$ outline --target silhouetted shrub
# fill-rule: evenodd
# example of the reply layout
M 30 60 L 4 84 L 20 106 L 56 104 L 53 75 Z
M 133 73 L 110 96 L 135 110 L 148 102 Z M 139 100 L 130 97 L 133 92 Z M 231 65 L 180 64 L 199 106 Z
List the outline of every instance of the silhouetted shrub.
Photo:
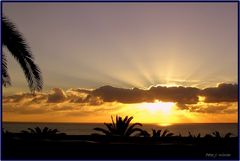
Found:
M 142 129 L 134 127 L 137 126 L 142 126 L 142 124 L 140 123 L 134 123 L 130 125 L 131 120 L 132 122 L 133 117 L 130 117 L 130 119 L 127 115 L 123 120 L 122 117 L 116 116 L 116 121 L 114 121 L 111 115 L 112 123 L 104 123 L 104 124 L 107 128 L 108 129 L 98 128 L 98 127 L 93 130 L 99 131 L 106 135 L 111 136 L 129 136 L 135 133 L 135 132 L 139 132 L 137 133 L 140 134 L 144 131 Z M 94 133 L 93 135 L 99 135 L 98 133 Z M 137 134 L 134 136 L 138 136 Z

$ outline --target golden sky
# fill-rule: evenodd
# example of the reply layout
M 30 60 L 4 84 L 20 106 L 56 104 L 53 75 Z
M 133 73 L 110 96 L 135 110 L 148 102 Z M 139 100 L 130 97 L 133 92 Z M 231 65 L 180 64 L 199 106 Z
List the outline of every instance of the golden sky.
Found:
M 12 83 L 11 87 L 3 88 L 3 121 L 74 122 L 101 122 L 110 121 L 110 115 L 134 116 L 134 121 L 149 123 L 168 124 L 174 123 L 207 122 L 237 122 L 237 110 L 238 106 L 237 97 L 238 82 L 237 57 L 237 3 L 102 3 L 3 3 L 3 13 L 14 23 L 24 36 L 42 72 L 44 83 L 43 92 L 30 95 L 24 75 L 19 65 L 11 56 L 6 48 L 2 49 L 7 54 L 8 68 Z
M 152 87 L 146 90 L 136 88 L 132 89 L 118 88 L 110 86 L 104 86 L 94 90 L 82 89 L 73 89 L 63 90 L 59 88 L 55 88 L 48 92 L 44 93 L 43 92 L 34 94 L 28 93 L 21 93 L 3 97 L 3 121 L 57 122 L 99 122 L 110 121 L 109 119 L 111 115 L 130 116 L 134 116 L 136 121 L 147 123 L 167 124 L 182 123 L 232 122 L 237 122 L 237 95 L 238 85 L 234 84 L 220 84 L 216 87 L 201 89 L 193 87 L 174 87 L 158 86 Z

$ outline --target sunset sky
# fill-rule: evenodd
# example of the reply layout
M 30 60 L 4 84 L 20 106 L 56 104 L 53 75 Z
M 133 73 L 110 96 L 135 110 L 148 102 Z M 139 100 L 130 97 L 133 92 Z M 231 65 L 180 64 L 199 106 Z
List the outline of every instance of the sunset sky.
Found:
M 24 36 L 30 46 L 36 62 L 39 66 L 42 72 L 44 83 L 43 91 L 34 95 L 30 94 L 23 71 L 14 59 L 4 47 L 3 51 L 7 56 L 9 72 L 12 83 L 11 87 L 3 88 L 3 121 L 72 122 L 109 122 L 111 115 L 134 116 L 134 121 L 146 123 L 169 124 L 177 123 L 232 122 L 237 122 L 237 113 L 238 109 L 237 94 L 238 89 L 237 56 L 237 3 L 3 3 L 3 13 L 14 23 Z

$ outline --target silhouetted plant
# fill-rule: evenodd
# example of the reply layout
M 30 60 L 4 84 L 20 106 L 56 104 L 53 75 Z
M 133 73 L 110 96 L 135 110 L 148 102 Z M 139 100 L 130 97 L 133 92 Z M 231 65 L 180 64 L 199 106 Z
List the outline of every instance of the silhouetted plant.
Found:
M 138 135 L 135 136 L 137 136 L 150 137 L 151 136 L 146 130 L 142 130 Z
M 182 137 L 181 133 L 179 133 L 178 137 Z
M 169 132 L 169 130 L 167 130 L 167 129 L 162 132 L 162 130 L 158 130 L 152 129 L 152 137 L 154 138 L 158 138 L 162 137 L 160 138 L 166 137 L 170 137 L 174 135 L 173 133 Z
M 217 138 L 221 138 L 221 136 L 219 132 L 217 131 L 216 131 L 212 133 L 213 137 Z
M 112 116 L 111 115 L 112 123 L 104 123 L 104 124 L 107 128 L 108 129 L 98 128 L 98 127 L 93 130 L 99 131 L 106 135 L 115 136 L 129 136 L 136 132 L 139 132 L 140 135 L 143 130 L 139 128 L 135 128 L 135 126 L 142 126 L 142 124 L 140 123 L 135 123 L 131 125 L 130 124 L 131 120 L 132 122 L 133 117 L 128 118 L 128 116 L 126 116 L 123 120 L 122 117 L 116 116 L 116 121 L 114 121 Z M 95 132 L 94 134 L 96 134 Z
M 206 133 L 205 138 L 215 138 L 219 139 L 223 138 L 227 139 L 231 137 L 233 134 L 229 132 L 230 133 L 228 133 L 223 136 L 222 137 L 218 131 L 216 131 L 211 134 L 207 134 Z
M 228 133 L 223 137 L 226 138 L 230 138 L 233 134 L 229 132 L 230 133 Z
M 2 45 L 5 46 L 9 50 L 12 55 L 18 62 L 23 70 L 28 83 L 29 88 L 32 92 L 36 91 L 40 91 L 42 89 L 43 83 L 40 70 L 38 66 L 34 63 L 34 59 L 29 47 L 21 34 L 16 28 L 16 26 L 5 17 L 3 15 L 2 20 Z M 2 59 L 2 86 L 12 85 L 11 84 L 10 77 L 7 70 L 7 61 L 6 56 L 3 52 Z
M 2 134 L 4 135 L 6 135 L 13 134 L 7 130 L 6 131 L 3 127 L 2 130 Z
M 41 137 L 45 137 L 57 135 L 65 135 L 65 133 L 58 133 L 60 132 L 56 129 L 49 129 L 48 127 L 44 127 L 41 131 L 41 128 L 37 127 L 35 128 L 28 128 L 28 131 L 24 130 L 21 131 L 21 133 L 29 135 L 37 136 Z
M 191 132 L 187 132 L 189 133 L 189 137 L 188 135 L 189 138 L 198 139 L 202 136 L 201 135 L 199 132 L 198 135 L 192 135 Z

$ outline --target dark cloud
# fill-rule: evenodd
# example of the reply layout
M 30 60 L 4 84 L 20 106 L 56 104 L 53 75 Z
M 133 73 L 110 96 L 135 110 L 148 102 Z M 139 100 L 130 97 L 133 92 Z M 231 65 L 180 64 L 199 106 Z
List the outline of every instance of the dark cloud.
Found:
M 207 88 L 201 91 L 201 95 L 205 97 L 205 102 L 209 103 L 218 102 L 237 102 L 238 100 L 238 85 L 236 84 L 223 84 L 225 83 L 221 84 L 217 87 Z
M 234 103 L 227 102 L 223 103 L 209 103 L 193 105 L 188 105 L 187 108 L 190 112 L 207 113 L 223 114 L 236 113 L 237 111 L 237 103 Z
M 175 102 L 183 105 L 184 104 L 194 104 L 198 102 L 198 98 L 199 92 L 200 91 L 198 88 L 188 87 L 181 87 L 183 86 L 177 87 L 164 87 L 161 86 L 157 87 L 152 87 L 148 92 L 151 97 L 158 100 L 165 102 Z
M 157 87 L 153 87 L 148 90 L 142 90 L 137 88 L 131 89 L 116 88 L 114 87 L 108 86 L 104 86 L 102 87 L 97 89 L 92 92 L 92 95 L 97 96 L 103 99 L 104 102 L 114 102 L 114 101 L 122 103 L 136 103 L 149 102 L 153 102 L 157 100 L 165 102 L 175 102 L 183 104 L 190 104 L 197 103 L 198 101 L 198 97 L 199 89 L 190 87 L 163 87 L 159 86 Z
M 214 87 L 202 89 L 190 87 L 165 87 L 161 86 L 153 87 L 147 90 L 144 90 L 136 88 L 130 89 L 118 88 L 110 86 L 104 86 L 94 90 L 78 89 L 70 89 L 66 91 L 59 88 L 55 88 L 49 93 L 37 93 L 35 94 L 25 93 L 8 96 L 3 97 L 3 104 L 5 112 L 10 112 L 17 111 L 23 114 L 33 114 L 50 112 L 57 111 L 76 111 L 83 107 L 91 106 L 91 108 L 95 107 L 109 103 L 132 103 L 155 102 L 156 100 L 164 102 L 174 102 L 179 110 L 189 110 L 190 112 L 207 113 L 233 113 L 237 112 L 237 105 L 238 85 L 234 84 L 221 84 L 217 87 Z M 205 97 L 204 103 L 199 100 L 199 96 Z M 11 108 L 7 107 L 11 106 Z
M 65 93 L 62 89 L 58 88 L 54 88 L 53 90 L 52 88 L 52 93 L 48 95 L 48 99 L 47 102 L 50 103 L 59 103 L 64 101 L 68 98 L 67 97 Z
M 49 103 L 60 103 L 66 101 L 73 103 L 82 103 L 96 105 L 102 104 L 104 102 L 134 103 L 150 102 L 154 102 L 157 100 L 165 102 L 175 102 L 180 107 L 184 109 L 189 104 L 195 104 L 199 102 L 199 96 L 203 96 L 205 98 L 204 102 L 208 103 L 229 102 L 238 102 L 238 84 L 221 84 L 217 87 L 214 87 L 202 89 L 191 87 L 181 87 L 183 86 L 175 87 L 165 87 L 161 86 L 153 87 L 147 90 L 138 89 L 138 88 L 129 89 L 112 87 L 113 86 L 105 86 L 98 88 L 94 90 L 80 89 L 70 89 L 66 91 L 66 92 L 59 88 L 54 88 L 50 94 L 44 93 L 37 93 L 34 95 L 29 93 L 25 93 L 4 97 L 3 98 L 3 103 L 7 103 L 14 102 L 16 103 L 27 99 L 32 101 L 33 104 L 35 102 L 40 103 L 45 101 Z
M 181 87 L 183 86 L 175 87 L 162 87 L 164 86 L 152 87 L 147 90 L 138 89 L 138 88 L 131 89 L 117 88 L 110 86 L 104 86 L 97 89 L 91 92 L 91 95 L 100 97 L 105 102 L 114 102 L 114 101 L 122 103 L 134 103 L 149 102 L 153 102 L 157 100 L 165 102 L 174 102 L 183 108 L 187 104 L 196 104 L 199 100 L 199 96 L 204 96 L 207 103 L 214 102 L 237 102 L 237 97 L 238 85 L 234 84 L 220 84 L 218 87 L 208 88 L 202 90 L 202 89 L 191 87 Z
M 185 104 L 181 103 L 176 103 L 176 107 L 177 105 L 178 109 L 184 110 L 187 109 L 185 110 L 189 109 L 189 106 Z
M 35 96 L 31 101 L 31 102 L 28 103 L 41 103 L 46 102 L 47 98 L 48 100 L 48 95 L 46 94 L 39 94 Z
M 110 86 L 104 86 L 94 90 L 91 94 L 92 96 L 99 97 L 105 102 L 113 102 L 128 103 L 134 103 L 145 102 L 147 98 L 145 92 L 147 91 L 141 90 L 136 88 L 132 89 L 117 88 Z

